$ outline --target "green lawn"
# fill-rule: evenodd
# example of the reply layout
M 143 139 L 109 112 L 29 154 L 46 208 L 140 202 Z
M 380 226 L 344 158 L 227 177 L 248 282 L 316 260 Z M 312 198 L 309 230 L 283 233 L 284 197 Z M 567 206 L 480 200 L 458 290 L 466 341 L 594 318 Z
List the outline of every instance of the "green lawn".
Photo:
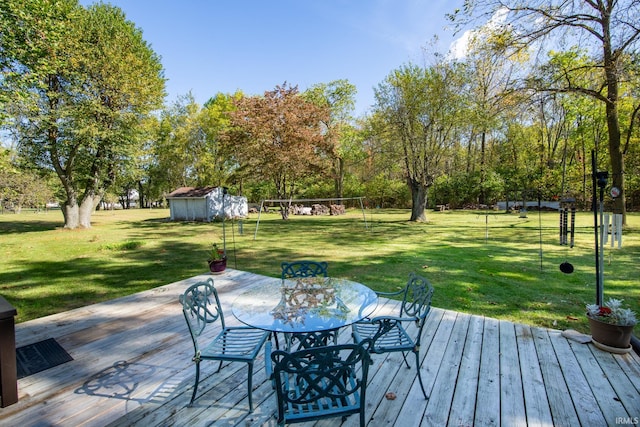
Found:
M 527 218 L 496 212 L 428 212 L 428 223 L 410 223 L 408 210 L 366 211 L 367 230 L 360 210 L 349 210 L 345 216 L 293 217 L 285 223 L 277 214 L 262 214 L 255 241 L 256 214 L 240 223 L 227 222 L 225 228 L 230 267 L 277 277 L 281 260 L 306 259 L 328 260 L 330 274 L 359 281 L 377 290 L 392 290 L 401 288 L 411 270 L 427 276 L 436 288 L 433 304 L 438 307 L 560 329 L 571 328 L 587 331 L 584 304 L 595 302 L 595 268 L 593 218 L 591 213 L 579 213 L 576 220 L 576 244 L 574 248 L 559 245 L 557 212 L 530 212 Z M 207 271 L 206 252 L 211 242 L 222 240 L 222 223 L 168 223 L 169 210 L 131 210 L 127 211 L 98 211 L 93 216 L 93 229 L 72 231 L 62 229 L 62 216 L 59 211 L 0 215 L 0 294 L 18 308 L 18 322 L 163 285 Z M 629 214 L 621 249 L 605 248 L 605 297 L 624 298 L 627 305 L 640 314 L 640 214 Z M 559 266 L 564 260 L 574 264 L 575 272 L 569 275 L 560 272 Z

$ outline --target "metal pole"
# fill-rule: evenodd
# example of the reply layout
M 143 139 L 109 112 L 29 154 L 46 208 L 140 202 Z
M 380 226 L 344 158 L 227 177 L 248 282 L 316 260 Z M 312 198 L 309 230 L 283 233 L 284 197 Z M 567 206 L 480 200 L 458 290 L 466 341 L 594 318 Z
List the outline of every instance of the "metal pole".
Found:
M 363 216 L 363 218 L 365 225 L 365 229 L 369 230 L 368 229 L 368 226 L 364 209 L 363 204 L 362 197 L 359 197 L 360 205 Z
M 485 214 L 485 244 L 488 243 L 488 219 L 489 215 L 487 214 Z
M 541 195 L 539 191 L 538 193 L 538 206 L 539 228 L 539 245 L 540 267 L 540 271 L 543 271 L 543 250 L 542 231 L 541 210 Z
M 254 239 L 252 240 L 256 240 L 260 221 L 261 213 L 263 209 L 264 204 L 264 200 L 262 200 L 260 205 L 259 212 L 256 224 L 256 226 L 254 234 Z
M 604 268 L 604 238 L 600 238 L 599 259 L 599 273 L 600 293 L 598 296 L 600 299 L 598 303 L 601 306 L 603 302 L 603 296 L 604 276 L 603 272 Z M 603 209 L 604 189 L 599 179 L 600 192 L 599 205 L 600 227 L 602 235 L 607 232 L 604 225 L 603 216 Z
M 599 239 L 599 233 L 597 209 L 597 175 L 595 154 L 595 150 L 592 150 L 592 182 L 593 186 L 592 207 L 594 215 L 595 252 L 596 283 L 596 304 L 602 305 L 603 299 L 603 290 L 600 273 Z
M 228 191 L 226 187 L 223 187 L 222 210 L 222 218 L 223 240 L 223 250 L 225 258 L 226 256 L 226 240 L 225 221 L 226 217 L 225 202 L 225 198 Z

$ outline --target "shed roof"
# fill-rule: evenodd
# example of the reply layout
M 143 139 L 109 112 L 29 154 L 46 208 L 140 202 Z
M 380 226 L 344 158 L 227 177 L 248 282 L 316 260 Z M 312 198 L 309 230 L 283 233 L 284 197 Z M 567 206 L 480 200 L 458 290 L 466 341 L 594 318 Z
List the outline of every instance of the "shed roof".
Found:
M 167 198 L 204 198 L 210 193 L 218 187 L 212 186 L 206 187 L 181 187 L 175 190 L 168 195 Z

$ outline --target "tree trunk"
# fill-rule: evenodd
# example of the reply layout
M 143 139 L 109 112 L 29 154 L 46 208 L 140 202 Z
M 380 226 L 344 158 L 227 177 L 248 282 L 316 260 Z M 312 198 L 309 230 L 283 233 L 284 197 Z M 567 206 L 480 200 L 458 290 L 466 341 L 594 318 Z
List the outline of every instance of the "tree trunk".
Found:
M 280 210 L 281 216 L 283 220 L 288 220 L 289 212 L 288 205 L 284 203 L 280 202 Z
M 64 218 L 65 223 L 64 228 L 69 229 L 75 229 L 79 227 L 79 208 L 78 204 L 74 201 L 66 201 L 62 208 L 62 211 Z
M 614 199 L 614 204 L 613 209 L 614 213 L 623 214 L 623 223 L 626 224 L 625 182 L 624 181 L 624 160 L 622 152 L 620 148 L 621 140 L 621 134 L 619 126 L 619 119 L 616 105 L 612 103 L 607 103 L 606 108 L 608 129 L 609 149 L 610 161 L 612 170 L 611 177 L 611 187 L 617 187 L 620 191 L 620 195 Z
M 412 197 L 412 209 L 410 221 L 423 222 L 427 221 L 425 210 L 427 199 L 427 188 L 415 180 L 409 179 L 408 182 L 410 189 Z
M 99 196 L 86 196 L 79 205 L 74 199 L 70 201 L 69 200 L 63 205 L 62 210 L 65 222 L 64 228 L 68 229 L 87 228 L 91 228 L 91 217 L 101 199 Z
M 614 199 L 614 213 L 623 214 L 623 224 L 626 224 L 626 210 L 624 176 L 624 166 L 623 155 L 621 149 L 621 135 L 618 110 L 619 100 L 619 75 L 617 59 L 612 50 L 612 35 L 610 31 L 610 27 L 611 23 L 609 15 L 603 13 L 603 52 L 604 70 L 607 88 L 606 113 L 608 132 L 610 161 L 612 170 L 612 180 L 611 185 L 617 187 L 620 191 L 619 196 Z
M 143 185 L 141 181 L 138 181 L 137 184 L 139 196 L 138 207 L 140 209 L 149 207 L 148 205 L 148 201 L 145 193 Z
M 84 228 L 91 228 L 91 217 L 101 199 L 101 197 L 94 195 L 84 197 L 79 207 L 79 227 Z
M 335 189 L 335 193 L 337 198 L 343 198 L 343 193 L 344 173 L 345 175 L 344 168 L 344 158 L 338 157 L 336 161 L 336 168 Z M 342 205 L 342 202 L 338 203 Z

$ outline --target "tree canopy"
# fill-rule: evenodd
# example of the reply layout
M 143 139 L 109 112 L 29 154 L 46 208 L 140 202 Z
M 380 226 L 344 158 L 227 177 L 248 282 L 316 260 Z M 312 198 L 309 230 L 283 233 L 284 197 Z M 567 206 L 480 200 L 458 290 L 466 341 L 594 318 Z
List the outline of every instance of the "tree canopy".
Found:
M 436 177 L 443 173 L 445 159 L 449 156 L 459 137 L 458 133 L 463 104 L 459 102 L 463 85 L 462 74 L 455 64 L 442 62 L 430 67 L 421 67 L 409 64 L 393 71 L 375 91 L 376 103 L 376 111 L 382 118 L 385 124 L 382 130 L 386 135 L 386 141 L 390 143 L 404 166 L 405 178 L 412 195 L 412 212 L 410 221 L 426 221 L 427 191 L 433 184 Z
M 625 173 L 622 135 L 625 129 L 631 131 L 633 127 L 633 116 L 629 122 L 620 112 L 621 103 L 627 96 L 623 82 L 638 78 L 629 76 L 638 70 L 630 66 L 629 59 L 637 56 L 640 43 L 640 0 L 576 0 L 572 1 L 556 0 L 532 0 L 524 2 L 520 0 L 493 0 L 487 1 L 465 0 L 463 13 L 458 12 L 450 17 L 462 24 L 481 19 L 491 19 L 493 30 L 504 46 L 518 52 L 530 50 L 535 47 L 548 52 L 561 45 L 579 46 L 584 52 L 583 61 L 565 63 L 559 68 L 553 66 L 562 64 L 552 61 L 543 63 L 541 68 L 554 70 L 543 79 L 534 77 L 529 86 L 544 91 L 576 94 L 591 97 L 604 104 L 608 135 L 608 150 L 612 184 L 622 192 L 615 201 L 615 211 L 624 214 L 626 210 L 625 197 Z M 637 106 L 640 102 L 636 99 L 633 103 Z
M 374 90 L 375 104 L 363 117 L 353 117 L 356 87 L 345 79 L 313 84 L 303 91 L 286 83 L 260 95 L 217 93 L 201 106 L 190 92 L 156 114 L 151 114 L 161 106 L 164 84 L 160 59 L 143 39 L 141 31 L 117 8 L 102 3 L 85 8 L 73 0 L 6 0 L 0 3 L 0 124 L 12 134 L 19 160 L 11 163 L 12 172 L 1 177 L 14 191 L 4 191 L 0 204 L 14 205 L 21 191 L 29 192 L 28 180 L 58 176 L 66 227 L 89 227 L 91 213 L 100 199 L 129 206 L 128 197 L 136 187 L 144 205 L 162 203 L 166 194 L 179 186 L 225 186 L 255 202 L 262 199 L 323 198 L 366 194 L 371 206 L 411 208 L 411 220 L 426 220 L 425 209 L 443 205 L 487 208 L 500 200 L 521 201 L 530 197 L 558 200 L 574 197 L 583 208 L 590 209 L 590 153 L 596 153 L 598 168 L 611 171 L 609 183 L 624 191 L 612 204 L 616 212 L 640 205 L 640 55 L 638 51 L 640 0 L 609 1 L 467 0 L 463 9 L 450 15 L 456 24 L 474 24 L 463 55 L 434 53 L 424 49 L 423 63 L 399 64 Z M 43 203 L 39 198 L 24 197 L 25 206 Z M 24 179 L 23 186 L 13 184 L 16 178 Z
M 6 0 L 0 7 L 0 25 L 3 29 L 0 39 L 0 63 L 2 67 L 1 91 L 7 98 L 5 106 L 10 113 L 9 126 L 18 141 L 18 147 L 23 156 L 39 168 L 54 170 L 61 182 L 66 195 L 63 210 L 66 228 L 90 227 L 91 214 L 124 165 L 131 161 L 141 141 L 140 126 L 145 115 L 160 107 L 164 94 L 164 78 L 159 58 L 142 38 L 142 32 L 127 20 L 120 9 L 101 3 L 83 9 L 75 0 Z
M 243 97 L 235 101 L 235 110 L 230 113 L 232 127 L 226 138 L 227 151 L 238 165 L 234 178 L 238 181 L 252 177 L 271 181 L 275 188 L 277 199 L 293 198 L 297 185 L 302 179 L 311 175 L 324 175 L 329 173 L 330 162 L 334 155 L 335 146 L 322 124 L 329 121 L 329 108 L 320 106 L 307 100 L 299 94 L 297 87 L 284 84 L 264 93 L 264 96 Z M 282 212 L 283 218 L 287 219 L 288 211 L 283 207 Z

